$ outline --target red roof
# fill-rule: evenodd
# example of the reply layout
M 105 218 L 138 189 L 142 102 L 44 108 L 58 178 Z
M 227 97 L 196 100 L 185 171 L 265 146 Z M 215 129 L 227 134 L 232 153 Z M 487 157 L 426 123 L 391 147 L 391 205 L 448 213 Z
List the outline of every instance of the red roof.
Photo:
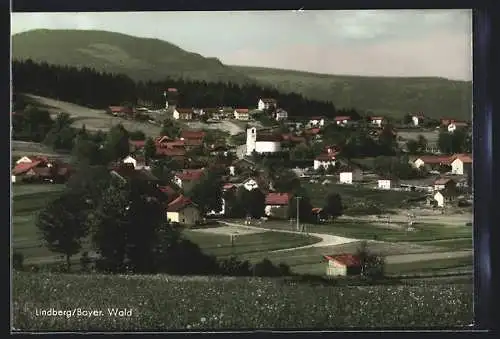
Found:
M 450 164 L 452 160 L 450 156 L 435 156 L 429 155 L 431 156 L 420 156 L 417 160 L 419 159 L 423 161 L 425 165 L 426 164 Z
M 109 110 L 114 113 L 130 113 L 133 111 L 130 108 L 122 106 L 109 106 Z
M 157 188 L 163 193 L 167 195 L 167 201 L 169 202 L 174 200 L 178 195 L 178 193 L 170 186 L 161 186 Z
M 146 141 L 142 140 L 132 140 L 131 139 L 130 144 L 133 146 L 137 149 L 143 148 L 145 145 Z
M 436 180 L 435 180 L 434 184 L 437 185 L 445 185 L 449 182 L 452 181 L 454 181 L 449 178 L 440 178 Z
M 240 109 L 235 109 L 235 112 L 240 113 L 248 113 L 249 111 L 249 109 L 248 109 L 238 108 Z
M 170 92 L 177 92 L 177 88 L 168 88 L 167 91 Z
M 268 193 L 266 197 L 265 198 L 265 203 L 266 205 L 270 205 L 277 206 L 275 205 L 285 206 L 289 204 L 289 199 L 290 201 L 291 195 L 288 193 Z
M 199 130 L 183 130 L 181 133 L 180 137 L 186 139 L 202 139 L 206 136 L 206 132 Z
M 312 116 L 314 117 L 310 117 L 310 120 L 320 120 L 325 118 L 321 116 Z
M 383 120 L 384 118 L 380 116 L 374 116 L 369 118 L 372 120 Z
M 236 185 L 232 183 L 225 183 L 223 186 L 223 190 L 226 190 L 236 187 Z
M 305 133 L 308 134 L 315 135 L 320 133 L 321 129 L 319 128 L 313 128 L 305 130 Z
M 351 120 L 351 117 L 349 116 L 338 116 L 333 119 L 336 121 Z
M 167 205 L 167 211 L 170 212 L 176 212 L 180 211 L 186 207 L 193 204 L 191 200 L 191 199 L 188 198 L 182 195 L 181 195 Z
M 461 160 L 464 163 L 472 163 L 473 161 L 472 157 L 470 155 L 466 154 L 457 154 L 453 155 L 452 159 L 451 160 L 450 158 L 451 162 L 457 159 Z
M 180 180 L 185 181 L 191 181 L 198 180 L 203 176 L 204 170 L 205 169 L 194 169 L 192 170 L 185 170 L 176 174 L 176 175 Z
M 323 210 L 322 208 L 318 208 L 316 207 L 317 208 L 312 208 L 312 213 L 316 214 L 322 211 Z
M 276 142 L 280 142 L 284 139 L 283 138 L 281 135 L 267 134 L 257 134 L 256 142 L 257 141 L 261 141 Z
M 468 123 L 466 122 L 459 121 L 456 121 L 452 122 L 454 125 L 459 127 L 468 126 Z
M 185 146 L 186 142 L 185 140 L 173 140 L 175 141 L 163 142 L 157 142 L 156 145 L 157 148 L 181 148 Z
M 18 164 L 13 168 L 12 173 L 12 174 L 17 175 L 22 174 L 27 172 L 31 169 L 37 166 L 43 162 L 39 160 L 28 163 L 29 162 L 22 162 Z
M 170 157 L 177 156 L 183 156 L 187 153 L 186 152 L 184 149 L 174 148 L 170 148 L 166 147 L 162 148 L 161 147 L 157 147 L 156 150 L 156 155 L 161 156 L 172 156 Z
M 324 161 L 332 161 L 336 159 L 335 155 L 336 153 L 332 152 L 334 153 L 323 153 L 319 155 L 315 158 L 315 160 Z
M 351 254 L 342 254 L 338 255 L 326 255 L 325 258 L 330 261 L 334 261 L 338 263 L 347 267 L 357 267 L 361 266 L 361 262 L 359 257 Z
M 276 103 L 276 99 L 270 98 L 261 98 L 260 100 L 264 102 L 265 103 Z
M 290 134 L 282 134 L 282 136 L 283 140 L 287 140 L 293 142 L 299 143 L 304 142 L 306 142 L 306 138 L 305 137 L 297 136 L 293 134 L 289 133 Z
M 154 139 L 155 143 L 165 143 L 165 142 L 173 140 L 173 139 L 167 136 L 159 136 Z

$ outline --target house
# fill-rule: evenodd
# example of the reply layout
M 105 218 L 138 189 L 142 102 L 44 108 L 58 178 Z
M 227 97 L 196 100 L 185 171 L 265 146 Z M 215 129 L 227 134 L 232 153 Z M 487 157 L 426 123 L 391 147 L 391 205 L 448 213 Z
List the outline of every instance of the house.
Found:
M 391 179 L 386 178 L 382 179 L 379 179 L 378 182 L 377 188 L 379 189 L 388 190 L 400 187 L 400 181 L 397 179 Z
M 242 172 L 252 171 L 256 169 L 256 164 L 252 161 L 246 158 L 242 158 L 234 161 L 233 162 L 229 167 L 229 175 L 234 176 Z
M 155 186 L 159 184 L 160 180 L 149 171 L 144 169 L 135 169 L 133 163 L 119 163 L 117 166 L 113 166 L 110 173 L 117 178 L 127 183 L 130 180 L 137 180 L 149 183 Z
M 172 222 L 176 222 L 180 224 L 187 225 L 194 225 L 198 223 L 201 219 L 200 211 L 194 203 L 188 198 L 182 195 L 180 195 L 175 199 L 167 205 L 167 218 Z
M 454 189 L 456 188 L 457 184 L 455 181 L 449 178 L 440 178 L 434 181 L 434 189 L 435 191 L 439 191 L 447 189 L 449 190 Z
M 165 195 L 166 200 L 164 200 L 168 203 L 169 203 L 176 199 L 179 195 L 176 190 L 169 185 L 165 186 L 158 186 L 158 190 Z
M 369 118 L 372 125 L 377 127 L 381 127 L 384 120 L 384 118 L 379 116 L 374 116 Z
M 363 173 L 361 169 L 356 168 L 349 171 L 343 171 L 339 173 L 339 182 L 343 184 L 351 184 L 354 182 L 363 180 L 362 179 Z
M 176 173 L 173 179 L 173 182 L 178 186 L 184 189 L 187 189 L 187 186 L 191 186 L 196 182 L 201 179 L 204 173 L 204 169 L 200 169 L 184 170 Z
M 444 189 L 446 190 L 441 190 L 436 192 L 432 197 L 433 201 L 431 201 L 431 204 L 437 207 L 445 207 L 447 203 L 451 202 L 456 196 L 456 192 L 453 190 Z
M 339 126 L 345 126 L 351 121 L 351 117 L 349 116 L 338 116 L 334 118 L 334 122 Z
M 319 208 L 315 207 L 317 208 L 312 208 L 312 210 L 311 211 L 313 216 L 315 216 L 317 221 L 320 222 L 325 221 L 329 218 L 328 217 L 322 208 Z
M 129 107 L 119 106 L 109 106 L 107 110 L 107 113 L 113 115 L 113 116 L 124 117 L 130 117 L 134 115 L 135 113 L 133 109 Z
M 275 99 L 271 98 L 261 98 L 260 100 L 259 98 L 258 104 L 257 106 L 259 111 L 274 109 L 277 107 L 277 102 Z
M 274 117 L 276 121 L 283 121 L 288 119 L 288 112 L 283 109 L 280 108 L 276 110 L 274 114 Z
M 433 178 L 420 178 L 422 179 L 402 180 L 401 179 L 400 186 L 401 188 L 410 191 L 434 192 L 434 185 L 437 179 Z
M 414 160 L 413 164 L 416 168 L 420 168 L 424 167 L 427 169 L 431 169 L 438 168 L 445 165 L 451 165 L 450 156 L 436 156 L 432 155 L 430 156 L 421 156 Z
M 249 119 L 249 110 L 247 109 L 238 108 L 240 109 L 235 109 L 233 115 L 234 113 L 234 119 L 244 121 L 248 121 Z
M 42 157 L 34 157 L 31 159 L 27 157 L 22 157 L 23 161 L 16 164 L 11 172 L 11 182 L 16 183 L 21 181 L 30 182 L 40 181 L 57 182 L 63 182 L 67 180 L 73 171 L 70 166 L 60 161 L 51 161 Z M 29 159 L 32 162 L 28 162 Z
M 322 167 L 326 169 L 331 166 L 335 166 L 336 162 L 336 153 L 329 153 L 331 154 L 326 153 L 322 153 L 314 159 L 313 167 L 316 171 L 317 170 Z
M 468 123 L 464 122 L 455 121 L 448 124 L 447 129 L 449 133 L 453 133 L 457 128 L 464 128 L 468 127 Z
M 200 140 L 204 139 L 207 133 L 201 130 L 182 130 L 180 135 L 180 139 L 183 140 L 191 140 L 195 139 Z
M 312 116 L 308 122 L 308 125 L 312 127 L 323 127 L 325 124 L 325 118 L 321 116 Z
M 344 276 L 357 275 L 361 274 L 362 270 L 362 266 L 361 259 L 357 256 L 350 254 L 342 254 L 338 255 L 328 255 L 324 256 L 328 263 L 326 271 L 326 276 Z
M 274 214 L 273 210 L 281 208 L 287 208 L 292 197 L 290 193 L 279 193 L 271 192 L 266 195 L 265 200 L 265 212 L 266 216 L 270 216 Z
M 143 149 L 145 146 L 146 141 L 144 140 L 130 140 L 129 142 L 131 149 L 132 152 L 134 152 L 138 150 Z
M 192 120 L 193 118 L 193 110 L 188 108 L 175 108 L 173 111 L 172 115 L 174 119 L 179 120 Z
M 31 162 L 38 160 L 42 160 L 38 157 L 33 157 L 31 158 L 27 156 L 24 156 L 22 157 L 16 161 L 16 164 L 25 163 L 33 163 Z
M 467 175 L 471 173 L 472 173 L 472 161 L 473 161 L 471 156 L 466 154 L 457 154 L 452 157 L 451 165 L 452 169 L 452 174 L 459 175 Z
M 257 129 L 254 127 L 250 127 L 252 128 L 247 129 L 246 137 L 246 156 L 252 155 L 254 151 L 258 153 L 275 153 L 281 151 L 281 144 L 283 140 L 281 135 L 276 135 L 265 133 L 257 133 Z
M 234 118 L 234 108 L 229 106 L 224 106 L 219 109 L 220 117 L 220 119 L 230 119 Z
M 247 179 L 241 183 L 241 187 L 242 185 L 246 190 L 251 191 L 255 189 L 260 189 L 258 181 L 256 178 L 249 178 Z
M 124 163 L 132 164 L 135 169 L 144 169 L 148 170 L 151 168 L 148 166 L 146 166 L 145 158 L 143 157 L 130 155 L 121 160 Z
M 412 118 L 412 122 L 415 127 L 419 126 L 423 121 L 424 119 L 424 115 L 422 114 L 414 114 L 416 115 L 412 115 L 411 120 Z
M 203 110 L 208 117 L 209 119 L 220 120 L 220 113 L 218 109 L 216 108 L 204 108 Z

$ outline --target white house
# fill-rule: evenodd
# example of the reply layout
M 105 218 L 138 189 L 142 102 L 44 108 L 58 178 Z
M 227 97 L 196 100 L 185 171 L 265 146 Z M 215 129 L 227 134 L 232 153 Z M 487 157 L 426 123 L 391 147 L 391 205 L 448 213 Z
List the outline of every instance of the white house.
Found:
M 378 127 L 381 127 L 383 122 L 384 118 L 379 116 L 374 116 L 376 117 L 370 117 L 371 124 Z
M 25 163 L 32 163 L 33 161 L 33 160 L 26 156 L 24 156 L 22 157 L 16 161 L 16 164 Z
M 439 191 L 434 194 L 433 199 L 435 200 L 438 207 L 444 207 L 445 199 L 444 195 Z
M 192 109 L 176 108 L 175 108 L 172 115 L 174 119 L 179 120 L 191 120 L 193 117 L 193 111 Z
M 461 128 L 469 126 L 468 125 L 468 124 L 464 122 L 452 121 L 447 125 L 447 129 L 449 133 L 453 133 L 457 128 Z
M 277 109 L 275 113 L 275 120 L 278 121 L 286 120 L 288 119 L 288 115 L 287 111 L 286 111 L 282 109 Z
M 339 276 L 356 275 L 361 273 L 361 261 L 359 257 L 353 255 L 347 254 L 343 254 L 339 255 L 332 255 L 324 256 L 328 263 L 327 265 L 326 274 L 328 276 Z
M 326 169 L 331 166 L 335 166 L 336 162 L 336 158 L 334 153 L 329 154 L 325 153 L 323 153 L 316 157 L 314 160 L 313 166 L 314 170 L 318 170 L 320 167 L 324 167 Z
M 378 182 L 378 189 L 382 189 L 387 190 L 393 189 L 399 187 L 399 181 L 394 179 L 379 179 Z
M 356 181 L 361 181 L 362 179 L 362 171 L 358 169 L 355 169 L 355 170 L 343 172 L 340 172 L 339 177 L 339 182 L 345 184 L 351 184 Z
M 416 127 L 420 125 L 423 121 L 424 120 L 424 116 L 421 114 L 416 114 L 411 117 L 413 125 Z
M 238 120 L 245 121 L 249 120 L 249 110 L 247 109 L 235 109 L 234 112 L 234 119 Z
M 468 175 L 472 170 L 472 159 L 469 155 L 463 154 L 459 154 L 454 156 L 455 159 L 451 162 L 452 172 L 452 174 L 459 175 Z
M 312 127 L 323 127 L 325 124 L 325 120 L 323 117 L 317 116 L 315 117 L 311 117 L 309 121 L 308 120 L 308 125 Z
M 247 130 L 246 151 L 246 155 L 251 155 L 254 151 L 258 153 L 273 153 L 282 151 L 281 145 L 282 137 L 275 135 L 265 135 L 267 134 L 258 135 L 256 127 L 252 127 Z
M 251 191 L 254 189 L 258 189 L 259 187 L 258 183 L 256 182 L 258 181 L 253 178 L 249 178 L 246 180 L 241 184 L 246 190 Z
M 434 189 L 435 191 L 439 191 L 456 187 L 456 183 L 454 180 L 447 178 L 439 178 L 441 179 L 437 179 L 434 183 Z
M 126 157 L 121 161 L 124 163 L 132 164 L 136 170 L 143 169 L 149 170 L 151 168 L 150 167 L 145 165 L 145 159 L 137 157 L 132 157 L 134 156 L 130 155 Z
M 269 98 L 260 98 L 258 102 L 258 110 L 260 110 L 261 111 L 270 109 L 278 107 L 277 106 L 277 102 L 275 99 Z
M 339 126 L 345 126 L 351 121 L 351 117 L 349 116 L 338 116 L 334 118 L 335 123 Z

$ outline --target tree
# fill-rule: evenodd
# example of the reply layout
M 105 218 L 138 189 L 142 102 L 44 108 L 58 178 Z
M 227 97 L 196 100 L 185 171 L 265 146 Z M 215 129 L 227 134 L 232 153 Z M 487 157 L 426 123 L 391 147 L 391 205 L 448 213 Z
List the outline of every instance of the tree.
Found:
M 171 138 L 179 137 L 180 133 L 180 128 L 173 120 L 167 119 L 163 122 L 162 126 L 161 133 L 160 131 L 161 136 L 167 136 Z
M 246 217 L 248 215 L 254 218 L 260 218 L 264 216 L 265 202 L 265 195 L 261 190 L 257 188 L 249 191 L 243 187 L 238 190 L 237 195 L 239 203 L 243 208 Z
M 343 214 L 343 207 L 341 197 L 338 193 L 331 192 L 326 198 L 325 205 L 323 209 L 323 212 L 327 215 L 334 220 Z
M 83 163 L 78 166 L 76 171 L 69 179 L 66 185 L 68 191 L 83 198 L 89 206 L 89 209 L 97 207 L 102 197 L 102 192 L 109 186 L 111 179 L 110 173 L 106 166 L 93 166 Z
M 130 152 L 129 136 L 128 132 L 123 125 L 119 124 L 112 127 L 107 134 L 104 146 L 104 148 L 110 160 L 116 160 L 127 156 Z
M 410 114 L 406 114 L 403 119 L 403 123 L 406 125 L 412 124 L 413 120 L 412 119 L 412 115 Z
M 270 179 L 272 180 L 274 189 L 280 192 L 290 192 L 300 187 L 301 183 L 296 173 L 289 169 L 280 169 L 282 170 L 275 171 Z
M 428 141 L 424 136 L 420 134 L 417 138 L 418 152 L 420 153 L 424 153 L 426 150 L 428 145 Z
M 378 279 L 383 277 L 385 272 L 385 261 L 383 257 L 373 253 L 368 249 L 367 242 L 363 241 L 357 251 L 356 254 L 360 261 L 361 268 L 361 272 L 362 276 L 373 279 Z
M 130 140 L 138 141 L 142 140 L 146 140 L 146 137 L 144 132 L 140 130 L 134 130 L 136 131 L 131 131 L 129 134 Z
M 210 211 L 218 212 L 222 210 L 222 180 L 221 175 L 212 170 L 206 170 L 202 177 L 191 189 L 187 194 L 198 207 L 200 209 L 200 213 L 203 215 Z
M 82 240 L 88 233 L 86 221 L 86 215 L 82 212 L 86 210 L 86 204 L 80 195 L 70 193 L 66 191 L 63 195 L 51 202 L 40 212 L 36 221 L 36 225 L 40 232 L 43 240 L 50 251 L 60 253 L 66 255 L 66 267 L 69 272 L 71 265 L 71 256 L 77 254 L 81 248 Z
M 419 145 L 417 141 L 413 139 L 411 139 L 407 141 L 406 144 L 407 149 L 410 154 L 417 154 L 419 150 Z
M 299 221 L 311 221 L 313 216 L 312 211 L 313 206 L 310 201 L 310 199 L 305 189 L 299 186 L 293 193 L 289 201 L 288 216 L 290 218 L 297 218 L 297 197 L 301 197 L 298 199 L 299 209 Z
M 101 153 L 98 144 L 92 140 L 90 140 L 89 136 L 85 134 L 78 134 L 74 141 L 74 145 L 72 150 L 72 154 L 78 163 L 82 164 L 95 165 L 101 163 Z
M 149 164 L 149 161 L 155 157 L 156 155 L 156 145 L 153 139 L 151 138 L 147 138 L 144 147 L 144 153 L 146 164 Z

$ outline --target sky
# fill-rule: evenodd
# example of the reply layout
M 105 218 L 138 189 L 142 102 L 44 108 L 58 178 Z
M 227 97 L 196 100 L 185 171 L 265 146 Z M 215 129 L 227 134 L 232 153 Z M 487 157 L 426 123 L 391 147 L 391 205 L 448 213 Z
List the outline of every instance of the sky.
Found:
M 472 12 L 468 10 L 387 10 L 303 11 L 204 12 L 179 12 L 23 13 L 13 13 L 11 21 L 12 34 L 34 29 L 90 29 L 111 31 L 140 37 L 155 38 L 167 41 L 191 52 L 195 52 L 207 57 L 216 57 L 226 64 L 279 68 L 340 75 L 389 76 L 434 76 L 460 80 L 472 80 Z

